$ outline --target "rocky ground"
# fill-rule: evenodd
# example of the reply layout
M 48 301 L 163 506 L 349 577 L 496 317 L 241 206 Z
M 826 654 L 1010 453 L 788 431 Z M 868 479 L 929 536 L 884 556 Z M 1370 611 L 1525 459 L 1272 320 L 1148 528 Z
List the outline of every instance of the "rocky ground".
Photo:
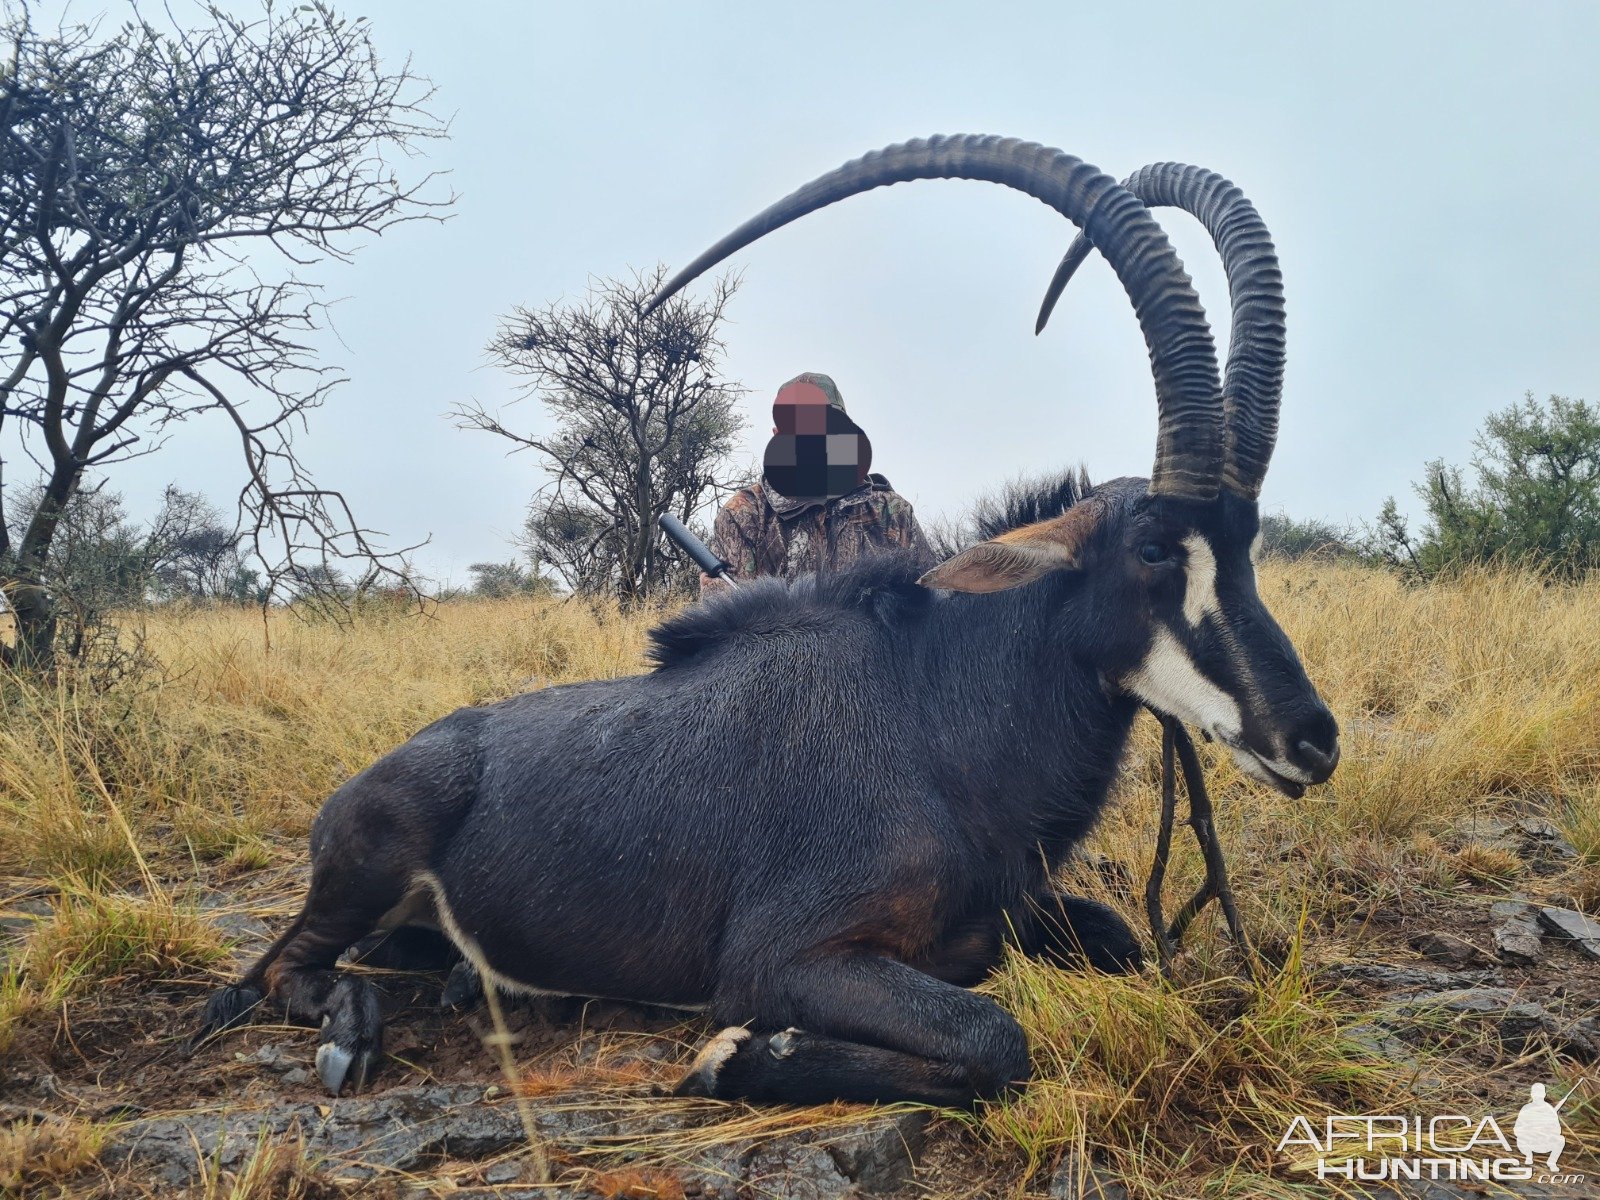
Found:
M 506 1014 L 517 1063 L 515 1083 L 503 1076 L 483 1040 L 494 1032 L 484 1009 L 463 1015 L 439 1010 L 437 976 L 379 973 L 389 1012 L 389 1063 L 367 1095 L 330 1100 L 312 1074 L 313 1032 L 263 1023 L 217 1040 L 189 1056 L 184 1046 L 204 998 L 203 984 L 114 985 L 25 1030 L 10 1052 L 0 1083 L 0 1124 L 41 1127 L 70 1118 L 111 1126 L 97 1160 L 73 1184 L 86 1195 L 227 1194 L 252 1172 L 280 1179 L 283 1195 L 444 1194 L 456 1196 L 817 1198 L 854 1196 L 1129 1195 L 1084 1158 L 1070 1154 L 1030 1175 L 987 1152 L 961 1117 L 920 1110 L 827 1109 L 785 1112 L 662 1097 L 709 1028 L 679 1016 L 604 1002 L 544 1001 L 513 1004 Z M 1551 1053 L 1582 1063 L 1600 1062 L 1600 923 L 1534 886 L 1519 892 L 1479 888 L 1448 901 L 1373 913 L 1360 929 L 1316 945 L 1315 975 L 1356 999 L 1368 1015 L 1352 1034 L 1424 1091 L 1439 1084 L 1418 1049 L 1448 1049 L 1447 1061 L 1505 1085 L 1546 1079 Z M 301 874 L 264 871 L 198 900 L 246 959 L 292 909 Z M 1528 881 L 1557 873 L 1572 851 L 1548 822 L 1529 819 L 1474 830 L 1474 838 L 1510 849 L 1532 868 Z M 49 907 L 47 895 L 16 894 L 0 906 L 0 934 L 14 941 Z M 1600 1177 L 1589 1163 L 1588 1185 L 1524 1189 L 1523 1195 L 1600 1196 Z M 1439 1183 L 1406 1194 L 1434 1199 L 1491 1194 Z M 538 1186 L 541 1153 L 555 1186 Z M 1332 1194 L 1312 1181 L 1305 1195 Z

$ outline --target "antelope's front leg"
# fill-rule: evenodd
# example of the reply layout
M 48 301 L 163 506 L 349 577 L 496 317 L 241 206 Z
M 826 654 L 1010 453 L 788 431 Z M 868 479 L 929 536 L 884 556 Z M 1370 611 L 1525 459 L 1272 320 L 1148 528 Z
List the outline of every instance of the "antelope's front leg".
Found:
M 792 1104 L 818 1104 L 836 1100 L 864 1103 L 910 1102 L 960 1108 L 1025 1086 L 1030 1070 L 1026 1040 L 1019 1023 L 990 998 L 934 978 L 897 961 L 872 955 L 834 954 L 763 973 L 752 994 L 720 999 L 716 1009 L 722 1017 L 747 1016 L 746 1025 L 726 1028 L 700 1052 L 677 1094 Z
M 1133 973 L 1143 968 L 1144 957 L 1140 944 L 1127 923 L 1111 908 L 1096 901 L 1050 891 L 1033 899 L 1024 918 L 1015 922 L 1015 944 L 1022 953 L 1067 967 L 1087 966 L 1106 973 Z

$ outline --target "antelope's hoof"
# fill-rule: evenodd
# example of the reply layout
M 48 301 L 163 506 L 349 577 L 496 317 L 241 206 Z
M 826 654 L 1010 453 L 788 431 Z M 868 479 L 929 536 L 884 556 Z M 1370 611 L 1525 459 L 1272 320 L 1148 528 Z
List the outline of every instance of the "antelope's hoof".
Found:
M 248 1023 L 266 995 L 262 989 L 253 985 L 241 984 L 226 987 L 213 994 L 207 1002 L 201 1021 L 200 1027 L 186 1045 L 186 1050 L 191 1053 L 210 1037 Z
M 715 1097 L 719 1074 L 727 1063 L 752 1036 L 751 1031 L 743 1026 L 733 1026 L 724 1029 L 705 1044 L 697 1054 L 687 1073 L 673 1090 L 675 1096 Z
M 341 1045 L 335 1040 L 325 1040 L 319 1045 L 315 1059 L 315 1067 L 318 1078 L 331 1095 L 338 1096 L 348 1089 L 352 1093 L 364 1091 L 370 1079 L 376 1072 L 382 1056 L 381 1049 L 365 1043 L 366 1039 L 357 1039 L 354 1045 Z
M 476 1007 L 483 999 L 484 985 L 480 972 L 469 961 L 462 959 L 453 966 L 446 980 L 440 999 L 441 1007 L 457 1011 L 462 1011 Z
M 315 1063 L 318 1077 L 329 1092 L 336 1096 L 347 1090 L 357 1092 L 364 1089 L 381 1062 L 383 1041 L 381 1012 L 375 991 L 363 980 L 347 976 L 339 980 L 330 996 L 323 1020 Z
M 784 1059 L 794 1052 L 798 1042 L 804 1035 L 804 1031 L 791 1027 L 769 1037 L 767 1045 L 768 1052 L 773 1059 Z

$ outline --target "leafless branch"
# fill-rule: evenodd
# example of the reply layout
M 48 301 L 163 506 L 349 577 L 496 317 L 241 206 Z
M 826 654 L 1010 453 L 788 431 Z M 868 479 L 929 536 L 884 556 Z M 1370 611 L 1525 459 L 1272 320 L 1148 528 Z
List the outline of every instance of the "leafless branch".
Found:
M 574 591 L 615 593 L 626 604 L 685 584 L 682 562 L 667 550 L 655 521 L 664 512 L 688 521 L 733 486 L 730 453 L 741 422 L 736 403 L 743 390 L 719 376 L 723 348 L 716 333 L 738 281 L 724 277 L 704 300 L 678 296 L 646 318 L 643 310 L 666 276 L 664 267 L 625 280 L 594 280 L 584 301 L 515 311 L 489 348 L 493 358 L 526 381 L 525 395 L 539 400 L 556 425 L 547 436 L 521 432 L 478 404 L 459 406 L 453 413 L 461 427 L 492 433 L 541 456 L 547 479 L 530 508 L 525 545 L 538 564 L 555 571 Z
M 311 353 L 310 336 L 327 322 L 326 305 L 303 267 L 351 258 L 364 236 L 420 219 L 442 219 L 455 197 L 437 187 L 437 174 L 406 166 L 447 129 L 429 113 L 434 89 L 405 65 L 382 64 L 364 19 L 347 19 L 316 5 L 264 6 L 259 17 L 245 20 L 208 7 L 198 28 L 167 30 L 138 15 L 108 36 L 82 24 L 38 32 L 24 9 L 0 22 L 5 51 L 0 72 L 0 501 L 5 494 L 8 447 L 39 464 L 43 487 L 25 528 L 12 523 L 0 503 L 0 586 L 24 633 L 0 659 L 45 661 L 54 618 L 45 569 L 60 516 L 84 473 L 152 450 L 167 427 L 211 412 L 226 417 L 239 432 L 246 481 L 236 510 L 279 598 L 299 595 L 352 562 L 368 585 L 409 579 L 402 552 L 388 550 L 356 520 L 339 492 L 314 486 L 295 451 L 294 436 L 342 378 Z

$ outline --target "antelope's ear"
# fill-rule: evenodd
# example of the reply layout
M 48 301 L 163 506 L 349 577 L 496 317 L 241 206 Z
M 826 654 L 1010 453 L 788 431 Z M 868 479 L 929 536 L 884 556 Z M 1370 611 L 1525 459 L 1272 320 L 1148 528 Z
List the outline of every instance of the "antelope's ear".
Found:
M 990 541 L 972 546 L 921 576 L 918 581 L 921 586 L 971 593 L 986 593 L 1006 590 L 1032 582 L 1055 570 L 1066 569 L 1074 564 L 1073 558 L 1062 550 L 1047 544 L 1009 543 Z
M 1101 505 L 1086 501 L 1074 506 L 1061 516 L 1006 532 L 998 538 L 972 546 L 924 574 L 918 581 L 922 586 L 972 593 L 997 592 L 1028 584 L 1052 572 L 1080 567 L 1083 551 L 1102 514 Z

